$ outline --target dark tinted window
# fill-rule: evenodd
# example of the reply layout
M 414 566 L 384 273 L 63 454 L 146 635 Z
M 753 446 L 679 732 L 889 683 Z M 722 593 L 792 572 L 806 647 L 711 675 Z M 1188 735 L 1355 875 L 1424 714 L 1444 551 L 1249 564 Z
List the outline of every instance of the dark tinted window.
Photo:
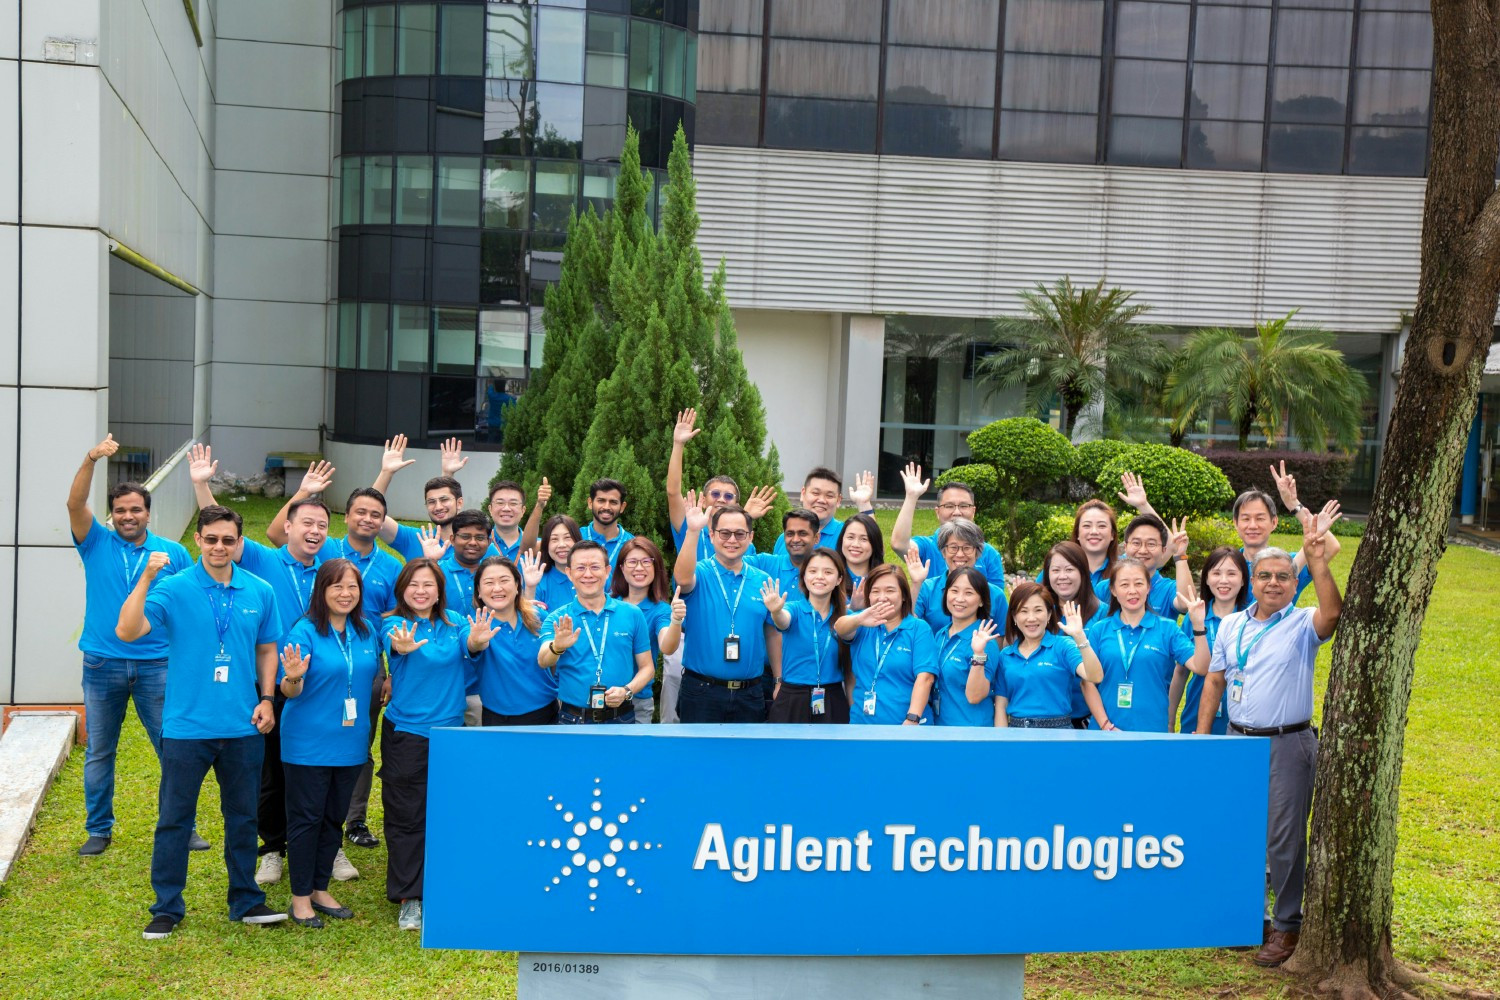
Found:
M 876 103 L 772 97 L 766 103 L 765 143 L 770 147 L 856 152 L 875 152 Z

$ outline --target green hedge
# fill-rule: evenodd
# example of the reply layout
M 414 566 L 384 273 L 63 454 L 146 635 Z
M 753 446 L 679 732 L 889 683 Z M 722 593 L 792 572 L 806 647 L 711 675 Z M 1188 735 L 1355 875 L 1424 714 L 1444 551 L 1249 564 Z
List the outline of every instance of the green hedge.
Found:
M 1105 465 L 1096 480 L 1100 496 L 1113 504 L 1122 488 L 1122 475 L 1128 471 L 1140 476 L 1152 505 L 1163 519 L 1212 515 L 1222 510 L 1232 502 L 1234 494 L 1228 479 L 1219 469 L 1195 453 L 1166 445 L 1142 444 L 1122 453 Z
M 1251 488 L 1257 488 L 1280 500 L 1269 470 L 1284 461 L 1288 472 L 1295 477 L 1299 499 L 1309 507 L 1319 507 L 1328 500 L 1338 498 L 1342 493 L 1352 472 L 1352 458 L 1341 453 L 1288 451 L 1284 450 L 1256 450 L 1244 451 L 1219 449 L 1203 452 L 1203 457 L 1220 469 L 1228 479 L 1236 496 Z
M 1135 447 L 1132 443 L 1111 439 L 1102 439 L 1083 443 L 1075 446 L 1075 457 L 1073 475 L 1087 482 L 1092 489 L 1103 469 L 1109 462 Z
M 1073 511 L 1066 507 L 1061 507 L 1033 524 L 1027 534 L 1017 543 L 1014 561 L 1007 561 L 1007 570 L 1032 574 L 1042 569 L 1043 560 L 1053 545 L 1071 538 L 1074 521 Z
M 1188 521 L 1188 559 L 1196 582 L 1208 555 L 1217 547 L 1226 546 L 1237 549 L 1241 547 L 1241 542 L 1232 522 L 1226 514 L 1215 517 L 1200 517 Z M 1170 568 L 1164 572 L 1171 573 Z
M 938 477 L 935 483 L 936 492 L 940 494 L 943 487 L 952 482 L 962 482 L 974 490 L 976 505 L 980 511 L 989 510 L 996 502 L 999 495 L 999 485 L 996 471 L 993 466 L 978 464 L 953 466 Z
M 1330 534 L 1341 537 L 1362 538 L 1365 533 L 1366 525 L 1365 521 L 1342 519 L 1335 522 L 1330 529 Z M 1294 516 L 1285 514 L 1279 517 L 1276 531 L 1280 533 L 1301 536 L 1303 531 L 1300 521 Z M 1225 517 L 1231 516 L 1225 513 Z
M 1001 502 L 1018 500 L 1034 487 L 1057 483 L 1071 471 L 1074 459 L 1073 447 L 1066 437 L 1054 428 L 1034 418 L 1021 417 L 996 421 L 969 434 L 967 440 L 973 460 L 992 467 L 996 471 L 997 499 Z

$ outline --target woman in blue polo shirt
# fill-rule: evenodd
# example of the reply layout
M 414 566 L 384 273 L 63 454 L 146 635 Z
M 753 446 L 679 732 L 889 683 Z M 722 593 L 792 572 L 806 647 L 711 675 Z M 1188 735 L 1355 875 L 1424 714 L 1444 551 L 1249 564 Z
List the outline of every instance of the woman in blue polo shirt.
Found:
M 391 696 L 385 712 L 381 736 L 384 821 L 388 852 L 387 897 L 401 906 L 397 926 L 404 930 L 421 930 L 425 839 L 428 739 L 431 728 L 464 725 L 466 688 L 474 669 L 470 653 L 483 648 L 490 638 L 489 610 L 481 611 L 473 623 L 445 606 L 445 573 L 433 559 L 419 557 L 406 563 L 395 584 L 396 606 L 381 622 L 391 677 Z
M 337 557 L 322 564 L 314 581 L 308 609 L 284 637 L 279 684 L 287 700 L 281 722 L 281 758 L 285 776 L 288 856 L 292 899 L 289 915 L 297 924 L 315 928 L 324 926 L 319 914 L 346 920 L 353 914 L 327 892 L 333 864 L 341 843 L 342 829 L 354 788 L 368 756 L 368 721 L 361 716 L 368 706 L 368 695 L 381 668 L 380 629 L 364 617 L 363 579 L 351 561 Z
M 1240 550 L 1222 545 L 1209 554 L 1200 576 L 1200 591 L 1207 603 L 1203 625 L 1208 646 L 1212 653 L 1220 624 L 1228 616 L 1247 607 L 1250 602 L 1250 575 L 1245 558 Z M 1196 731 L 1205 679 L 1179 664 L 1174 675 L 1169 699 L 1172 716 L 1176 716 L 1179 700 L 1182 705 L 1179 733 L 1192 733 Z M 1228 710 L 1227 687 L 1215 709 L 1211 732 L 1217 736 L 1227 733 Z M 1181 631 L 1190 636 L 1192 626 L 1190 620 L 1184 620 Z
M 1170 730 L 1169 689 L 1176 663 L 1187 662 L 1196 674 L 1207 669 L 1209 654 L 1204 627 L 1204 604 L 1201 599 L 1188 602 L 1187 612 L 1193 624 L 1193 637 L 1190 641 L 1173 622 L 1149 611 L 1150 573 L 1142 562 L 1127 556 L 1118 560 L 1110 570 L 1110 616 L 1087 629 L 1087 637 L 1103 668 L 1103 679 L 1098 685 L 1085 682 L 1084 693 L 1098 729 L 1165 733 Z
M 931 628 L 914 615 L 910 587 L 900 569 L 891 563 L 875 567 L 865 579 L 861 591 L 866 604 L 866 610 L 840 618 L 833 626 L 840 639 L 850 645 L 852 668 L 850 722 L 860 724 L 915 725 L 932 721 L 928 703 L 937 669 L 937 649 Z
M 845 593 L 852 609 L 863 608 L 860 590 L 864 579 L 872 567 L 881 565 L 885 561 L 883 537 L 880 527 L 870 514 L 858 513 L 846 520 L 837 541 L 837 550 L 843 561 L 845 569 Z
M 996 724 L 995 695 L 997 683 L 1003 691 L 1003 679 L 998 677 L 999 645 L 994 641 L 999 629 L 991 618 L 991 599 L 989 582 L 975 567 L 950 569 L 942 598 L 942 608 L 951 618 L 951 624 L 935 631 L 939 667 L 932 697 L 932 707 L 937 725 L 952 726 L 991 727 Z
M 1072 729 L 1072 703 L 1083 682 L 1100 683 L 1103 670 L 1085 635 L 1085 617 L 1078 604 L 1071 601 L 1060 604 L 1065 616 L 1059 623 L 1059 605 L 1045 586 L 1028 581 L 1014 587 L 1005 628 L 1006 647 L 999 652 L 1000 668 L 997 674 L 996 724 L 1023 728 Z M 1086 586 L 1082 592 L 1094 596 Z
M 568 573 L 568 559 L 573 546 L 582 539 L 579 527 L 572 518 L 565 515 L 555 515 L 547 520 L 541 532 L 542 548 L 541 559 L 543 574 L 531 597 L 539 605 L 543 617 L 574 599 L 575 589 Z
M 650 631 L 653 665 L 660 664 L 662 655 L 671 655 L 679 649 L 682 639 L 682 624 L 686 615 L 686 605 L 679 596 L 674 598 L 669 591 L 669 575 L 659 548 L 648 538 L 637 536 L 624 542 L 618 550 L 610 585 L 610 595 L 639 608 L 645 617 Z M 631 700 L 637 723 L 648 724 L 654 720 L 654 687 L 649 683 Z
M 840 645 L 833 627 L 847 612 L 845 592 L 847 576 L 843 560 L 830 548 L 817 548 L 800 568 L 800 592 L 784 606 L 791 622 L 782 635 L 781 674 L 767 720 L 774 723 L 847 724 L 850 720 L 850 703 L 840 659 Z
M 1107 617 L 1107 608 L 1099 599 L 1093 588 L 1094 579 L 1089 556 L 1078 541 L 1063 541 L 1053 546 L 1046 555 L 1039 581 L 1051 594 L 1054 608 L 1060 609 L 1068 602 L 1077 603 L 1084 629 Z M 1087 729 L 1092 714 L 1084 700 L 1081 685 L 1075 682 L 1071 686 L 1071 705 L 1069 712 L 1073 728 Z M 1075 535 L 1079 521 L 1085 517 L 1085 508 L 1081 508 L 1075 523 Z M 1088 508 L 1090 517 L 1104 517 L 1096 508 Z M 1113 511 L 1103 505 L 1112 523 Z M 1114 544 L 1112 535 L 1110 545 Z
M 914 614 L 925 621 L 934 632 L 947 628 L 952 622 L 944 607 L 944 596 L 949 574 L 956 569 L 975 567 L 986 543 L 982 532 L 975 522 L 963 517 L 954 517 L 939 527 L 936 537 L 938 549 L 946 562 L 947 568 L 941 575 L 929 579 L 930 565 L 922 559 L 916 546 L 910 547 L 905 555 L 908 574 L 916 594 Z M 1003 619 L 1008 611 L 1004 590 L 993 583 L 987 583 L 992 615 Z
M 481 561 L 476 571 L 475 598 L 479 606 L 489 611 L 492 634 L 482 653 L 475 656 L 481 706 L 481 719 L 483 726 L 548 725 L 556 721 L 556 675 L 537 666 L 541 621 L 533 603 L 524 596 L 523 574 L 516 564 L 501 556 L 490 556 Z

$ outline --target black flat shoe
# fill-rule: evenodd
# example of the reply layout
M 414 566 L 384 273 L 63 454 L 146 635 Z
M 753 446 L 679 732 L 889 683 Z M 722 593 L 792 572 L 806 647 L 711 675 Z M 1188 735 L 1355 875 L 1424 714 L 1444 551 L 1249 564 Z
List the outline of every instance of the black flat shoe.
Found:
M 297 917 L 291 910 L 287 910 L 287 916 L 291 922 L 303 927 L 315 929 L 322 929 L 325 925 L 321 919 L 316 915 L 307 918 Z
M 334 907 L 328 907 L 313 901 L 311 905 L 314 910 L 335 919 L 344 920 L 350 919 L 354 916 L 353 911 L 344 906 Z

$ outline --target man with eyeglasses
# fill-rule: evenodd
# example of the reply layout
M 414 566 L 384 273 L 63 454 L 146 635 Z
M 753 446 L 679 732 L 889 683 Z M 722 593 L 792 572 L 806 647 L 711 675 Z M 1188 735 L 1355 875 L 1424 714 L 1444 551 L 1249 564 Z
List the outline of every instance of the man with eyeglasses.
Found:
M 696 427 L 696 409 L 689 408 L 678 413 L 673 429 L 673 439 L 665 483 L 674 547 L 681 550 L 688 535 L 685 519 L 687 505 L 683 496 L 683 460 L 686 445 L 703 430 Z M 739 504 L 741 499 L 738 485 L 734 479 L 726 475 L 717 475 L 708 479 L 697 499 L 710 515 L 720 507 Z M 764 486 L 752 490 L 751 495 L 744 499 L 743 506 L 753 520 L 763 517 L 774 502 L 778 491 L 775 487 Z M 713 556 L 714 548 L 711 530 L 705 526 L 698 536 L 697 553 L 698 560 L 707 560 Z M 747 550 L 752 553 L 756 550 L 752 543 Z
M 977 513 L 976 495 L 970 485 L 957 481 L 946 483 L 939 489 L 936 513 L 938 528 L 931 536 L 912 537 L 913 521 L 917 503 L 930 487 L 930 480 L 923 479 L 921 466 L 910 462 L 901 473 L 906 494 L 891 532 L 892 551 L 904 555 L 912 544 L 916 546 L 918 563 L 928 563 L 930 579 L 946 578 L 949 566 L 939 541 L 942 527 L 955 517 L 973 520 Z M 976 561 L 970 563 L 992 584 L 1003 588 L 1005 584 L 1003 559 L 993 545 L 985 542 Z
M 1188 604 L 1180 594 L 1192 593 L 1191 573 L 1186 556 L 1187 546 L 1186 521 L 1170 530 L 1165 522 L 1156 514 L 1139 514 L 1128 523 L 1125 532 L 1124 554 L 1144 564 L 1151 572 L 1146 608 L 1153 613 L 1174 622 Z M 1105 576 L 1094 589 L 1102 603 L 1110 600 L 1110 576 Z M 1176 560 L 1176 577 L 1170 580 L 1159 572 L 1160 568 Z
M 594 481 L 589 488 L 588 506 L 592 519 L 580 529 L 583 540 L 596 542 L 605 548 L 612 574 L 621 544 L 636 536 L 619 525 L 619 520 L 628 504 L 625 498 L 625 486 L 616 480 L 606 478 Z
M 739 506 L 720 506 L 710 514 L 699 506 L 696 495 L 690 492 L 685 500 L 685 521 L 689 535 L 711 525 L 715 549 L 712 559 L 699 563 L 695 545 L 680 546 L 674 566 L 674 577 L 686 606 L 684 671 L 676 710 L 683 723 L 739 723 L 764 722 L 766 712 L 763 673 L 767 652 L 767 633 L 776 627 L 772 616 L 786 603 L 767 574 L 743 559 L 752 533 L 752 519 Z
M 1250 571 L 1254 604 L 1224 619 L 1220 626 L 1205 681 L 1205 698 L 1217 701 L 1228 689 L 1229 733 L 1270 739 L 1270 773 L 1267 845 L 1270 889 L 1274 894 L 1274 909 L 1265 944 L 1252 960 L 1264 967 L 1279 966 L 1295 952 L 1300 931 L 1306 857 L 1306 828 L 1311 809 L 1318 742 L 1316 729 L 1312 727 L 1315 663 L 1320 646 L 1333 636 L 1342 610 L 1342 597 L 1328 566 L 1328 528 L 1339 516 L 1336 503 L 1317 517 L 1304 520 L 1303 552 L 1317 599 L 1316 607 L 1296 608 L 1297 574 L 1294 557 L 1280 548 L 1260 549 Z M 1210 733 L 1213 716 L 1200 712 L 1198 733 Z
M 819 536 L 816 547 L 825 547 L 836 551 L 843 522 L 834 516 L 840 504 L 842 481 L 836 472 L 826 467 L 815 467 L 807 475 L 799 495 L 800 508 L 812 511 L 819 520 Z M 866 471 L 856 478 L 856 484 L 850 487 L 850 498 L 860 513 L 873 513 L 874 478 L 872 473 Z M 776 554 L 786 554 L 787 546 L 785 536 L 777 538 L 774 550 Z
M 522 550 L 528 550 L 535 541 L 539 531 L 544 503 L 534 504 L 524 529 L 520 528 L 521 518 L 526 510 L 523 490 L 520 484 L 508 479 L 494 483 L 490 490 L 488 508 L 491 523 L 489 555 L 500 555 L 516 563 Z M 544 490 L 550 500 L 550 484 Z

